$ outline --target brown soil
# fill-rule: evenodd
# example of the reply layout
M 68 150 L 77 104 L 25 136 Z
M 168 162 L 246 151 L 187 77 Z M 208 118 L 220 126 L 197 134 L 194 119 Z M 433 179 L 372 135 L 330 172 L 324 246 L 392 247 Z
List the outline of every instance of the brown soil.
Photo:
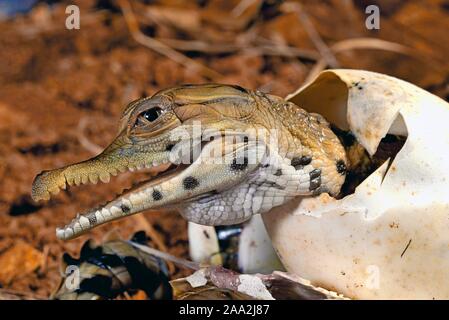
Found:
M 162 88 L 179 84 L 211 81 L 237 84 L 283 96 L 300 86 L 314 65 L 312 59 L 263 54 L 256 48 L 228 53 L 203 53 L 192 50 L 183 53 L 223 75 L 213 79 L 206 79 L 192 67 L 186 68 L 138 43 L 130 36 L 122 14 L 110 1 L 67 1 L 81 7 L 81 30 L 65 29 L 65 2 L 51 7 L 41 3 L 28 14 L 0 22 L 0 264 L 15 264 L 24 271 L 0 277 L 0 286 L 45 297 L 56 287 L 59 277 L 58 262 L 64 251 L 76 256 L 82 243 L 91 236 L 99 242 L 107 231 L 116 228 L 125 239 L 143 226 L 140 219 L 128 218 L 97 229 L 78 239 L 65 242 L 57 241 L 54 228 L 71 220 L 75 213 L 105 202 L 147 174 L 124 174 L 112 179 L 110 184 L 89 185 L 64 191 L 48 203 L 33 203 L 30 197 L 30 187 L 33 179 L 40 171 L 79 161 L 91 157 L 95 151 L 85 140 L 104 148 L 114 137 L 121 110 L 130 100 L 149 95 Z M 412 47 L 415 57 L 379 50 L 350 50 L 336 55 L 341 67 L 366 69 L 385 73 L 405 79 L 447 99 L 449 95 L 449 66 L 446 60 L 449 55 L 447 32 L 449 28 L 449 1 L 369 1 L 381 5 L 381 30 L 368 31 L 365 27 L 364 1 L 347 2 L 333 1 L 318 2 L 310 0 L 301 2 L 317 30 L 327 45 L 355 37 L 371 37 L 384 39 Z M 270 8 L 260 13 L 251 9 L 239 19 L 231 16 L 231 11 L 239 1 L 188 1 L 160 0 L 149 6 L 137 1 L 133 4 L 143 31 L 150 37 L 205 41 L 216 44 L 233 44 L 247 34 L 294 47 L 317 52 L 296 13 L 271 14 Z M 188 258 L 186 223 L 177 213 L 165 212 L 145 213 L 146 220 L 152 224 L 172 254 Z M 38 260 L 38 265 L 9 257 L 18 243 L 23 243 L 17 253 Z M 188 271 L 176 269 L 171 277 L 177 278 Z M 152 20 L 145 13 L 146 8 L 152 8 Z

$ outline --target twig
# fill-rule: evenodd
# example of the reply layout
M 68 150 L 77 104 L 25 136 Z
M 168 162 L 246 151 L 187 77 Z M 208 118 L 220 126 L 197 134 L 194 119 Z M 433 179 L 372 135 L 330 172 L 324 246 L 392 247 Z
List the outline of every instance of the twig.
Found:
M 336 54 L 345 51 L 357 49 L 372 49 L 389 51 L 416 57 L 418 57 L 411 48 L 397 43 L 392 42 L 374 38 L 353 38 L 338 42 L 331 46 L 331 50 Z M 324 58 L 322 58 L 316 62 L 312 69 L 307 76 L 304 83 L 307 83 L 314 79 L 319 73 L 325 69 L 328 64 Z
M 238 17 L 244 13 L 248 8 L 256 2 L 258 2 L 261 0 L 242 0 L 232 9 L 231 14 L 234 17 Z
M 316 51 L 306 49 L 302 49 L 284 45 L 276 44 L 269 42 L 262 44 L 255 43 L 245 44 L 222 44 L 212 43 L 196 40 L 190 40 L 168 39 L 160 38 L 157 40 L 177 50 L 184 51 L 195 51 L 212 54 L 227 53 L 234 53 L 245 50 L 251 49 L 259 52 L 264 55 L 282 56 L 291 57 L 298 57 L 311 60 L 318 60 L 320 57 Z
M 317 60 L 320 58 L 319 54 L 314 51 L 310 50 L 297 48 L 281 44 L 275 44 L 271 43 L 266 45 L 260 45 L 255 47 L 256 50 L 260 50 L 263 54 L 268 55 L 279 56 L 292 57 L 298 57 L 310 60 Z
M 406 46 L 397 43 L 375 38 L 361 37 L 363 38 L 353 38 L 340 41 L 331 46 L 331 50 L 335 53 L 338 53 L 344 51 L 356 49 L 374 49 L 390 51 L 398 53 L 405 54 L 412 56 L 417 56 L 412 49 Z
M 45 245 L 43 249 L 43 259 L 42 257 L 43 263 L 41 267 L 40 272 L 40 273 L 44 274 L 47 270 L 48 264 L 48 258 L 50 250 L 50 246 L 46 245 Z
M 202 267 L 198 263 L 188 260 L 176 257 L 168 253 L 160 251 L 156 249 L 136 243 L 132 241 L 129 241 L 130 244 L 144 252 L 155 256 L 178 265 L 182 267 L 188 268 L 194 270 L 198 270 Z
M 337 60 L 330 49 L 323 40 L 315 28 L 308 15 L 303 8 L 300 3 L 287 3 L 283 6 L 286 10 L 296 12 L 309 37 L 327 64 L 333 68 L 338 68 L 339 64 Z
M 121 9 L 129 30 L 134 40 L 143 45 L 176 62 L 187 68 L 194 67 L 204 76 L 210 79 L 214 79 L 222 77 L 222 75 L 215 71 L 182 54 L 163 43 L 159 41 L 147 36 L 141 32 L 137 21 L 130 4 L 127 0 L 118 0 L 118 4 Z
M 102 152 L 103 148 L 92 142 L 86 137 L 84 133 L 85 129 L 88 124 L 88 118 L 84 117 L 79 121 L 77 131 L 77 137 L 80 144 L 83 147 L 94 155 L 97 155 Z
M 314 64 L 312 68 L 307 75 L 304 81 L 305 85 L 306 84 L 310 82 L 317 77 L 319 73 L 325 69 L 326 69 L 327 64 L 325 60 L 323 59 L 321 59 Z

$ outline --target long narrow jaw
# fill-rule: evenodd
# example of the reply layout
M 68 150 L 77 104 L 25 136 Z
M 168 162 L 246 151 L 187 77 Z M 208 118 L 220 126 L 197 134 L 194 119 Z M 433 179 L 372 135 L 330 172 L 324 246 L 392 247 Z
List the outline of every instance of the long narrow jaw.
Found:
M 222 148 L 220 141 L 213 141 L 206 144 L 196 159 L 189 165 L 175 165 L 170 162 L 170 152 L 139 152 L 133 151 L 132 147 L 109 147 L 101 154 L 89 160 L 50 171 L 44 171 L 35 178 L 32 188 L 32 198 L 36 201 L 49 199 L 52 194 L 56 194 L 67 185 L 78 185 L 87 183 L 109 182 L 110 175 L 115 175 L 119 172 L 145 168 L 154 168 L 159 171 L 156 177 L 131 190 L 124 193 L 115 199 L 97 209 L 93 209 L 83 214 L 78 214 L 69 224 L 62 228 L 57 228 L 56 234 L 59 239 L 68 240 L 76 237 L 102 224 L 147 210 L 167 206 L 175 207 L 196 198 L 234 186 L 244 180 L 250 172 L 254 171 L 261 162 L 256 160 L 249 163 L 244 159 L 238 170 L 233 170 L 231 164 L 244 157 L 238 155 L 243 151 L 261 155 L 265 152 L 264 148 L 254 143 L 233 144 L 230 150 L 225 151 L 219 161 L 212 159 L 210 155 Z
M 114 142 L 99 155 L 89 160 L 54 170 L 43 172 L 36 177 L 32 187 L 32 197 L 35 201 L 46 200 L 68 185 L 76 185 L 109 181 L 111 175 L 130 170 L 153 167 L 161 169 L 160 174 L 155 178 L 134 189 L 123 194 L 116 199 L 98 208 L 79 215 L 66 226 L 57 230 L 57 237 L 64 240 L 73 238 L 99 225 L 149 209 L 171 206 L 180 208 L 181 214 L 189 220 L 213 224 L 230 223 L 244 219 L 238 214 L 249 210 L 250 195 L 244 204 L 241 200 L 232 215 L 224 211 L 232 206 L 235 195 L 228 195 L 222 192 L 241 184 L 259 166 L 261 157 L 256 156 L 252 162 L 241 153 L 265 155 L 265 147 L 249 141 L 234 143 L 224 148 L 219 141 L 201 142 L 196 144 L 202 146 L 200 154 L 195 157 L 193 150 L 188 148 L 188 158 L 193 160 L 184 165 L 174 165 L 185 162 L 173 157 L 173 149 L 194 139 L 196 123 L 200 124 L 200 139 L 207 129 L 217 133 L 221 137 L 229 129 L 238 135 L 245 134 L 248 118 L 256 111 L 255 94 L 238 86 L 213 84 L 179 86 L 160 91 L 151 96 L 131 102 L 123 111 L 119 126 L 120 133 Z M 220 150 L 218 160 L 213 150 Z M 187 155 L 182 151 L 180 159 Z M 218 196 L 227 196 L 222 200 Z M 244 195 L 241 191 L 238 196 Z

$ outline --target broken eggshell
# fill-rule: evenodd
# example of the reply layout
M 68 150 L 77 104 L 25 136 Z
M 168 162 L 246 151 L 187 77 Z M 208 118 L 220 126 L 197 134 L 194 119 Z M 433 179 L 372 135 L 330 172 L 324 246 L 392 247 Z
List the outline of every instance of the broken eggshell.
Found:
M 319 113 L 340 129 L 350 129 L 360 143 L 370 155 L 374 154 L 381 140 L 387 133 L 407 136 L 406 142 L 391 163 L 386 162 L 358 186 L 354 193 L 337 200 L 325 194 L 317 197 L 296 198 L 291 202 L 262 215 L 274 247 L 287 270 L 309 280 L 315 285 L 358 299 L 449 299 L 449 105 L 441 99 L 409 83 L 386 75 L 360 70 L 329 70 L 323 72 L 314 80 L 286 98 L 308 111 Z
M 188 224 L 189 249 L 192 260 L 196 262 L 224 266 L 227 268 L 249 274 L 258 273 L 268 274 L 276 270 L 284 270 L 282 265 L 274 250 L 260 215 L 255 215 L 247 223 L 237 225 L 218 227 L 200 225 L 190 222 Z

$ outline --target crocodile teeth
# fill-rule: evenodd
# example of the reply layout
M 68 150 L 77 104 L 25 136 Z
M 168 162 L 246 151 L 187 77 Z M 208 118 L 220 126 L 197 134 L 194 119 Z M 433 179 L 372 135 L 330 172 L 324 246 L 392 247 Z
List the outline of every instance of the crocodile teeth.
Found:
M 89 177 L 87 175 L 83 175 L 82 177 L 81 175 L 81 184 L 87 184 L 89 181 Z
M 46 201 L 50 200 L 51 197 L 49 192 L 46 192 L 42 194 L 41 199 Z
M 115 206 L 113 206 L 110 208 L 110 212 L 111 212 L 113 217 L 118 217 L 122 215 L 122 210 L 119 208 Z
M 99 179 L 98 177 L 99 176 L 95 174 L 91 174 L 90 176 L 89 174 L 89 179 L 91 183 L 96 184 L 97 184 Z
M 74 233 L 73 229 L 71 228 L 66 228 L 64 231 L 64 236 L 66 239 L 72 237 Z
M 104 173 L 106 174 L 100 174 L 99 179 L 100 177 L 100 180 L 104 183 L 109 183 L 110 179 L 110 177 L 109 173 Z
M 73 226 L 73 228 L 76 234 L 77 233 L 78 233 L 82 231 L 83 229 L 80 223 L 75 223 Z
M 97 223 L 101 223 L 105 221 L 105 219 L 101 212 L 98 209 L 95 213 L 95 218 L 96 216 Z
M 50 189 L 48 189 L 48 192 L 53 195 L 55 195 L 59 193 L 60 192 L 60 188 L 57 186 L 54 187 Z
M 81 183 L 81 178 L 80 176 L 76 176 L 75 175 L 74 180 L 75 185 L 79 186 Z
M 117 176 L 118 172 L 115 168 L 111 168 L 113 169 L 110 169 L 110 174 L 114 176 Z
M 84 216 L 80 216 L 78 220 L 83 230 L 84 229 L 89 228 L 90 224 L 89 219 Z
M 59 239 L 63 239 L 64 237 L 64 229 L 58 228 L 56 230 L 56 234 Z
M 69 186 L 73 186 L 74 184 L 73 178 L 71 177 L 67 177 L 66 179 L 67 183 Z
M 109 218 L 110 215 L 111 217 L 111 213 L 108 209 L 104 208 L 101 210 L 101 213 L 105 219 Z

